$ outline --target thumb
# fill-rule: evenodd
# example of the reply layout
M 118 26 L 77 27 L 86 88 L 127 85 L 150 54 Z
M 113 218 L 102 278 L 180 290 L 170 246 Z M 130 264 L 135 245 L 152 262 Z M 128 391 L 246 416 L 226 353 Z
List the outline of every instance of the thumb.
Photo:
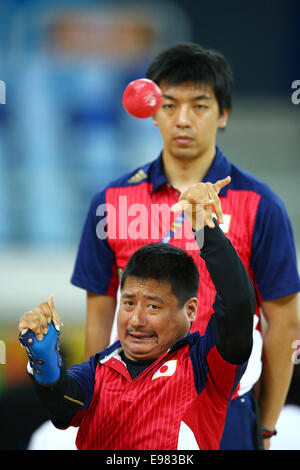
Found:
M 171 206 L 171 211 L 177 213 L 175 212 L 183 211 L 184 209 L 184 205 L 188 204 L 190 202 L 186 200 L 181 200 Z
M 51 310 L 53 323 L 54 323 L 55 326 L 59 331 L 61 323 L 60 318 L 55 308 L 54 303 L 54 295 L 52 294 L 48 297 L 47 302 Z
M 174 212 L 184 211 L 186 205 L 191 206 L 195 206 L 199 205 L 204 206 L 210 206 L 214 204 L 214 202 L 213 200 L 209 200 L 205 202 L 203 202 L 196 204 L 191 202 L 191 201 L 184 199 L 182 199 L 180 200 L 171 206 L 171 211 Z

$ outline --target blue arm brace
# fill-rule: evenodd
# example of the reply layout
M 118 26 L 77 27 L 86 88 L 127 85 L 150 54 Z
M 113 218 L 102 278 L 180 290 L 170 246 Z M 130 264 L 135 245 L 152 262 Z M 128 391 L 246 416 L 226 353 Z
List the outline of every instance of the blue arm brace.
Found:
M 29 359 L 30 368 L 27 371 L 33 375 L 36 381 L 42 384 L 51 384 L 57 381 L 60 376 L 60 369 L 62 365 L 62 359 L 59 352 L 59 344 L 58 337 L 60 333 L 55 327 L 52 321 L 48 326 L 48 331 L 41 341 L 37 340 L 35 334 L 30 330 L 28 330 L 19 334 L 18 338 L 22 346 L 25 347 L 27 355 Z

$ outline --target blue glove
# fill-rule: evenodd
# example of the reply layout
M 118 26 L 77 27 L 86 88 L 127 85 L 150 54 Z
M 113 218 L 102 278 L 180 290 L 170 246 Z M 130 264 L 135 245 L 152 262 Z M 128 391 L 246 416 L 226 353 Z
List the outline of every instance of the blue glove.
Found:
M 28 372 L 32 374 L 38 383 L 49 384 L 56 382 L 60 376 L 60 369 L 62 365 L 62 359 L 60 355 L 58 337 L 60 333 L 54 326 L 52 321 L 48 326 L 48 330 L 41 341 L 37 340 L 36 336 L 31 330 L 27 330 L 19 334 L 18 338 L 22 346 L 26 348 L 26 352 L 29 359 L 30 367 Z

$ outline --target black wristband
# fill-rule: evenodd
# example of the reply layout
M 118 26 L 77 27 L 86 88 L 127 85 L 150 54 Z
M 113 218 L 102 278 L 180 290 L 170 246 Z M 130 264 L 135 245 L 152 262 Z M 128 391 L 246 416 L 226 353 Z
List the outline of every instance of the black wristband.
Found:
M 271 438 L 273 436 L 277 434 L 277 433 L 276 429 L 272 430 L 270 430 L 266 428 L 262 427 L 261 430 L 262 434 L 262 438 L 265 439 Z

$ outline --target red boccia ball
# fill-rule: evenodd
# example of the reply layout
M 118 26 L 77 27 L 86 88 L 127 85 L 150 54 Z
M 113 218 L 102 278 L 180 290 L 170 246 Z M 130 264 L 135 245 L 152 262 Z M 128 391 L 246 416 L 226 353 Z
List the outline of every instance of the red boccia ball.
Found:
M 127 112 L 131 115 L 138 118 L 147 118 L 153 116 L 157 112 L 160 107 L 162 103 L 162 93 L 160 89 L 152 80 L 146 79 L 138 79 L 129 83 L 125 89 L 123 94 L 122 101 L 124 107 Z

